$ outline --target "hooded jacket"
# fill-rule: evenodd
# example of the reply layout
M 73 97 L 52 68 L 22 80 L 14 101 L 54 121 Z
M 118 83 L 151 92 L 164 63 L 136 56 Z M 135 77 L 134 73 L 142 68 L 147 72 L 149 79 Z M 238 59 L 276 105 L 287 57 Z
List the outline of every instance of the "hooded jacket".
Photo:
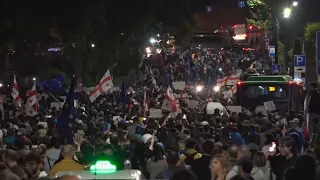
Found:
M 251 172 L 251 176 L 252 176 L 254 180 L 265 180 L 265 176 L 262 170 L 256 167 L 253 167 Z M 227 174 L 226 179 L 227 180 L 231 180 L 231 179 L 239 174 L 239 171 L 238 166 L 234 166 L 231 171 Z

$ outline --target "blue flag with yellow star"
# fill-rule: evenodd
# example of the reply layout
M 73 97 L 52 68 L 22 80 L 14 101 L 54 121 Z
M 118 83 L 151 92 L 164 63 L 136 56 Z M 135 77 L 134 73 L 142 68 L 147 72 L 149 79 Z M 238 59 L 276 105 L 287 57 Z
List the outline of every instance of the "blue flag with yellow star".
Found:
M 76 110 L 74 106 L 75 94 L 74 88 L 75 88 L 76 81 L 75 79 L 77 78 L 73 78 L 70 87 L 67 97 L 61 112 L 59 116 L 58 115 L 57 124 L 58 132 L 60 136 L 65 138 L 65 143 L 68 144 L 73 144 L 73 134 L 72 127 L 74 120 L 75 122 L 76 114 Z

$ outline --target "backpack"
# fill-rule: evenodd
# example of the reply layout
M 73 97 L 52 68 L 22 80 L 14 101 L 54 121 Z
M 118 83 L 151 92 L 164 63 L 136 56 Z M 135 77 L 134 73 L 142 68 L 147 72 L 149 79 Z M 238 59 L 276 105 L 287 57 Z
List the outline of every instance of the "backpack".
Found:
M 292 130 L 288 135 L 293 138 L 296 143 L 296 148 L 299 153 L 300 151 L 299 150 L 301 149 L 302 145 L 301 143 L 299 134 L 294 130 Z
M 184 154 L 186 157 L 185 161 L 184 161 L 186 165 L 187 165 L 191 166 L 192 162 L 196 159 L 193 158 L 199 153 L 197 152 L 196 152 L 192 154 L 184 153 Z

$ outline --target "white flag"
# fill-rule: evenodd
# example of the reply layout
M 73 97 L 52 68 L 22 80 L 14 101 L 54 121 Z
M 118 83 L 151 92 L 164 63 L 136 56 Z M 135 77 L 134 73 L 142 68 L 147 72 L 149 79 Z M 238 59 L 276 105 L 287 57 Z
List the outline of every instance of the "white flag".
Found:
M 97 97 L 98 97 L 102 94 L 107 93 L 109 89 L 113 87 L 113 83 L 111 78 L 110 71 L 108 70 L 97 85 L 96 86 L 89 94 L 89 98 L 92 103 Z
M 169 87 L 168 86 L 162 106 L 162 109 L 165 110 L 172 112 L 178 112 L 178 103 L 177 99 L 175 99 L 174 95 L 171 88 Z
M 18 107 L 21 107 L 21 98 L 19 94 L 17 80 L 16 82 L 16 77 L 14 74 L 14 81 L 13 83 L 11 96 L 12 96 L 15 102 Z

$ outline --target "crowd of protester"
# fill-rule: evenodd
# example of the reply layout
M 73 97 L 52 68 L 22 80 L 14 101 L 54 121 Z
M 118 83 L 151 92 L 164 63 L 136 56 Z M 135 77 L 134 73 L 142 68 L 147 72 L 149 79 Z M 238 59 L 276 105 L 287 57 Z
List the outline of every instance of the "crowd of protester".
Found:
M 49 99 L 40 99 L 41 112 L 33 117 L 27 116 L 8 101 L 4 105 L 4 117 L 1 122 L 0 137 L 1 146 L 0 155 L 0 179 L 8 180 L 54 179 L 58 172 L 71 171 L 85 171 L 99 160 L 108 160 L 119 170 L 139 169 L 145 179 L 200 180 L 312 180 L 320 179 L 320 169 L 317 164 L 320 160 L 320 148 L 310 148 L 310 137 L 303 125 L 305 121 L 303 113 L 291 112 L 287 114 L 283 112 L 270 112 L 266 115 L 262 112 L 251 112 L 244 109 L 241 113 L 230 112 L 223 115 L 217 108 L 214 114 L 207 114 L 203 105 L 191 110 L 184 101 L 180 101 L 179 106 L 181 111 L 172 116 L 170 112 L 163 111 L 163 118 L 151 118 L 146 115 L 144 104 L 144 91 L 147 90 L 148 108 L 160 108 L 166 88 L 171 85 L 172 81 L 185 81 L 189 85 L 203 82 L 210 88 L 209 81 L 214 81 L 235 71 L 245 71 L 253 62 L 260 71 L 268 70 L 261 64 L 266 64 L 262 57 L 263 53 L 238 53 L 230 51 L 201 51 L 194 54 L 190 49 L 160 56 L 160 64 L 145 63 L 136 71 L 136 82 L 126 86 L 126 102 L 121 91 L 114 91 L 101 96 L 91 104 L 83 91 L 79 95 L 77 113 L 77 117 L 72 124 L 74 135 L 74 144 L 65 144 L 64 137 L 60 136 L 57 127 L 57 119 L 62 109 L 51 108 Z M 210 97 L 214 101 L 219 101 L 225 105 L 223 97 L 218 94 L 211 94 L 210 90 L 200 93 L 185 89 L 186 93 L 193 99 L 204 101 Z M 57 179 L 78 179 L 74 176 L 64 176 Z

